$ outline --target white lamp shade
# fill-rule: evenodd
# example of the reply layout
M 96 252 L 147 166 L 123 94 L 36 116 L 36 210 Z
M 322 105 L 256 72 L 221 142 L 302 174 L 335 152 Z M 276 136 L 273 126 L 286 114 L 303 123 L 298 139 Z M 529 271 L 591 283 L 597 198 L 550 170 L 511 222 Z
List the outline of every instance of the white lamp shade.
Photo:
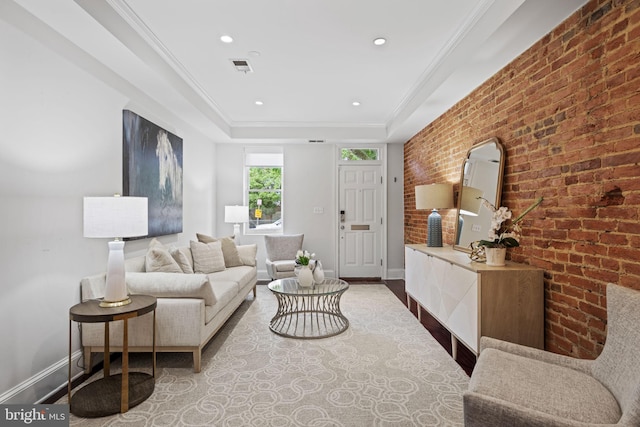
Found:
M 249 210 L 248 206 L 225 206 L 225 223 L 244 223 L 249 222 Z
M 111 197 L 84 197 L 84 236 L 90 238 L 118 238 L 144 236 L 148 235 L 148 201 L 146 197 L 126 197 L 115 196 Z
M 453 196 L 453 188 L 452 184 L 430 184 L 428 185 L 420 185 L 415 187 L 416 209 L 450 209 L 454 207 Z
M 472 187 L 464 186 L 462 192 L 460 204 L 460 214 L 474 216 L 478 215 L 482 200 L 480 199 L 484 194 L 483 190 Z

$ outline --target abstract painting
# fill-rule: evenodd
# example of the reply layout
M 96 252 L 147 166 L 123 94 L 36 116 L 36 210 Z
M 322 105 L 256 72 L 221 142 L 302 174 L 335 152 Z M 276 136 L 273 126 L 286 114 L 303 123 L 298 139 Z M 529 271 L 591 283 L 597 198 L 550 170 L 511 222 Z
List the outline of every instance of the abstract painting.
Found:
M 183 178 L 183 139 L 167 131 L 129 110 L 123 110 L 123 196 L 139 196 L 148 198 L 149 232 L 147 237 L 151 237 L 178 233 L 182 232 Z

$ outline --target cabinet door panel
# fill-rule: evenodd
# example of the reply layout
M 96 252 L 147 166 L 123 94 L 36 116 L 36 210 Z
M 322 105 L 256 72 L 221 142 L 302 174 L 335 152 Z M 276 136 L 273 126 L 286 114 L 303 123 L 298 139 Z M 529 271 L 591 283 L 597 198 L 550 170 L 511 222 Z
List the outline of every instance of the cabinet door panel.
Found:
M 411 297 L 416 298 L 418 286 L 419 252 L 415 250 L 409 248 L 405 248 L 405 290 Z
M 446 322 L 446 311 L 443 305 L 443 288 L 446 282 L 446 277 L 450 269 L 450 264 L 433 257 L 429 257 L 429 270 L 427 280 L 427 299 L 425 308 L 435 317 L 441 322 Z
M 449 272 L 447 272 L 445 282 L 442 287 L 442 305 L 446 318 L 449 319 L 451 315 L 458 306 L 465 296 L 469 292 L 470 288 L 477 285 L 477 274 L 471 271 L 465 270 L 450 264 Z
M 478 297 L 477 274 L 472 274 L 473 277 L 467 274 L 465 278 L 467 286 L 460 286 L 459 289 L 464 290 L 464 294 L 460 296 L 459 301 L 451 313 L 448 319 L 448 325 L 451 331 L 468 347 L 477 353 L 478 351 L 478 321 Z
M 408 294 L 424 307 L 426 296 L 427 278 L 429 274 L 429 257 L 426 255 L 418 251 L 410 249 L 405 249 L 405 258 L 406 270 L 405 289 Z

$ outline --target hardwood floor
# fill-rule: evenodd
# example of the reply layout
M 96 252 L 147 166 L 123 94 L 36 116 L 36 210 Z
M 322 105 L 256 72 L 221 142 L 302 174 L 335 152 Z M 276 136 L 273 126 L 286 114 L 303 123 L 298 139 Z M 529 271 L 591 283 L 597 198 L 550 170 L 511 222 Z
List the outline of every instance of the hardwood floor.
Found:
M 418 310 L 421 310 L 420 316 L 422 324 L 451 356 L 451 333 L 445 328 L 434 318 L 414 301 L 412 299 L 410 311 L 418 318 Z M 476 361 L 475 355 L 463 345 L 459 343 L 457 357 L 456 361 L 468 375 L 471 375 Z M 407 295 L 405 291 L 405 281 L 401 280 L 388 280 L 384 281 L 387 286 L 402 302 L 406 307 L 407 301 Z

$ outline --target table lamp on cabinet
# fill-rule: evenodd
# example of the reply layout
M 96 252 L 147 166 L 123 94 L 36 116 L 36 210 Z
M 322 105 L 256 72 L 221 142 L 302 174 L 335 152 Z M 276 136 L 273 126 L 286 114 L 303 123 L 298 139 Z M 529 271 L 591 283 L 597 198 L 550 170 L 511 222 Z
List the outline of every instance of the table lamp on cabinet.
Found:
M 416 209 L 431 209 L 432 213 L 428 217 L 428 226 L 427 247 L 442 247 L 442 233 L 441 216 L 438 211 L 440 209 L 450 209 L 454 207 L 453 198 L 453 186 L 450 184 L 431 184 L 427 185 L 420 185 L 415 187 Z

